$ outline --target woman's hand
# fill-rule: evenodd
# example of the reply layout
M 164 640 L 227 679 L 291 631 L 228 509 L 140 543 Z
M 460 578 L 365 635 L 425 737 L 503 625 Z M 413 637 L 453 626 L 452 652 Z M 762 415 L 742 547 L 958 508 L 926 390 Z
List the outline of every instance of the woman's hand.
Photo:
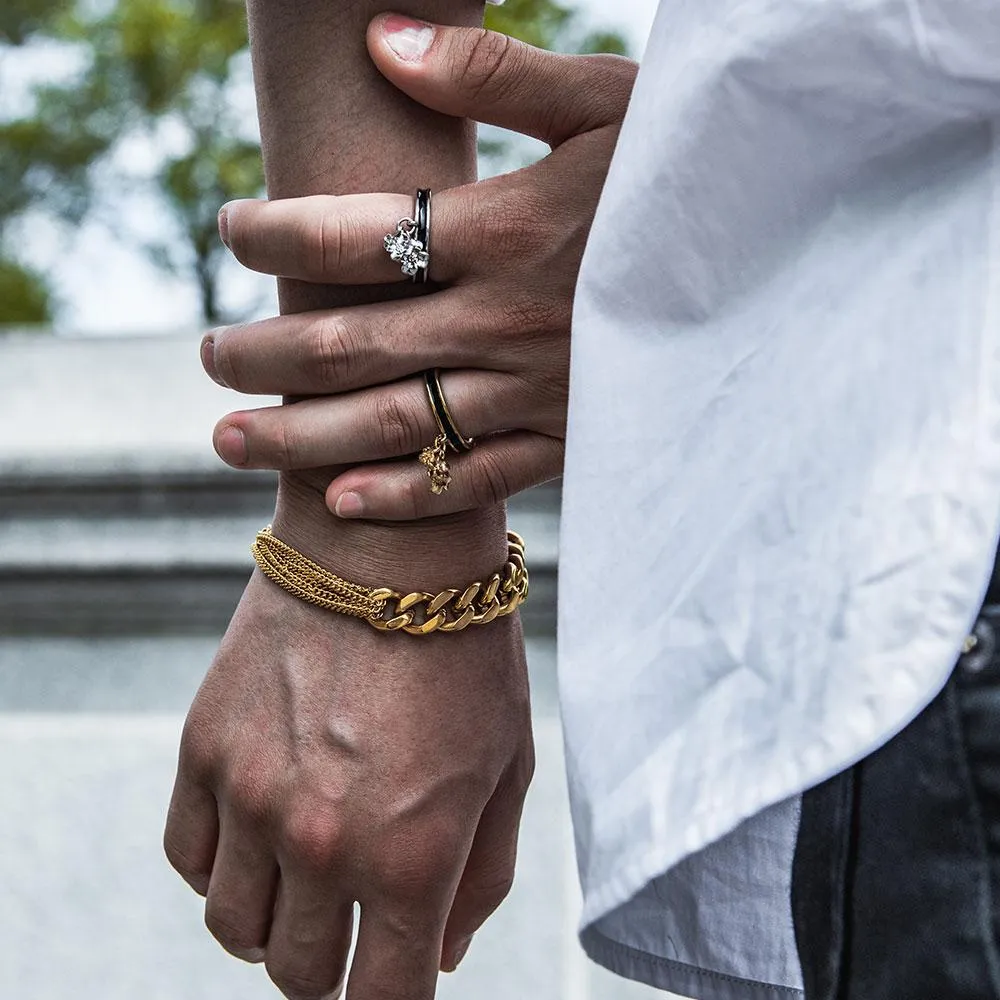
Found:
M 524 171 L 437 193 L 433 200 L 430 277 L 437 290 L 419 299 L 296 315 L 215 331 L 203 342 L 203 363 L 215 379 L 242 392 L 314 397 L 291 405 L 233 413 L 218 423 L 215 448 L 233 466 L 288 470 L 354 463 L 330 484 L 326 503 L 343 518 L 412 519 L 488 505 L 561 473 L 568 389 L 569 341 L 573 294 L 584 247 L 634 81 L 635 64 L 613 56 L 557 56 L 480 29 L 437 27 L 386 14 L 373 21 L 368 34 L 369 53 L 384 76 L 412 98 L 437 111 L 500 125 L 547 141 L 552 154 Z M 413 212 L 412 194 L 376 194 L 228 204 L 220 215 L 221 234 L 238 259 L 253 270 L 312 282 L 354 284 L 405 280 L 383 249 L 382 238 Z M 425 470 L 412 456 L 433 441 L 438 432 L 419 373 L 428 368 L 443 368 L 443 389 L 459 430 L 477 441 L 471 453 L 449 457 L 454 482 L 447 494 L 431 495 Z

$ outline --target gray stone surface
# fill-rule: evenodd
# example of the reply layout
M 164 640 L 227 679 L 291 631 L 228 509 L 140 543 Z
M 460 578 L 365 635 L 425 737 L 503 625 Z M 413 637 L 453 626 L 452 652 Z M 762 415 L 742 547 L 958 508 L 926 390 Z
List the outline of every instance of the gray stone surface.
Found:
M 171 469 L 212 469 L 222 465 L 211 447 L 210 432 L 216 420 L 229 410 L 274 402 L 264 397 L 243 397 L 217 386 L 202 372 L 198 354 L 199 336 L 79 339 L 36 335 L 0 334 L 0 396 L 4 426 L 18 428 L 18 435 L 6 435 L 0 448 L 0 473 L 50 472 L 54 468 L 73 473 L 150 470 L 158 474 Z

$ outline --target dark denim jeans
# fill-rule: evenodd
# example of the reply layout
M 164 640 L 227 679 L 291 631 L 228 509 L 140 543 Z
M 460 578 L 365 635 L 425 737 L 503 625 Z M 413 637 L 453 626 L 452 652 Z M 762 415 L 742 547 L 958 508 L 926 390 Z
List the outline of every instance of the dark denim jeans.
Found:
M 1000 604 L 985 605 L 975 627 L 976 645 L 960 659 L 944 690 L 912 724 L 878 751 L 854 767 L 805 794 L 793 876 L 793 911 L 808 1000 L 1000 1000 Z

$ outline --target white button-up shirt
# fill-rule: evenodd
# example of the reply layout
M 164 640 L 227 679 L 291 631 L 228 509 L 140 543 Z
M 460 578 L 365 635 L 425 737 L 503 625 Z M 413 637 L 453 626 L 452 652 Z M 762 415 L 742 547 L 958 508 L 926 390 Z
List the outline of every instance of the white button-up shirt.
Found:
M 800 794 L 883 744 L 930 701 L 949 674 L 981 600 L 993 561 L 1000 515 L 1000 13 L 996 0 L 663 0 L 586 253 L 576 303 L 560 581 L 560 679 L 579 864 L 585 897 L 582 938 L 592 956 L 623 974 L 707 1000 L 788 997 L 802 988 L 788 900 Z

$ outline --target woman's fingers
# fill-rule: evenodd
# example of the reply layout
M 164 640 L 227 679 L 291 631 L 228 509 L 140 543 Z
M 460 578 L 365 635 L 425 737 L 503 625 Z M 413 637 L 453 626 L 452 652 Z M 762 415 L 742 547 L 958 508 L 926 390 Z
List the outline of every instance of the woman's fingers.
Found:
M 209 375 L 222 385 L 247 394 L 284 395 L 325 395 L 385 383 L 428 368 L 493 367 L 493 355 L 503 346 L 492 331 L 482 329 L 489 319 L 485 310 L 471 309 L 457 289 L 405 303 L 384 303 L 337 311 L 325 311 L 277 317 L 249 324 L 217 329 L 206 335 L 201 346 L 202 363 Z
M 236 467 L 299 470 L 413 455 L 432 443 L 439 433 L 422 376 L 375 388 L 336 396 L 314 398 L 282 406 L 261 408 L 230 414 L 217 424 L 214 439 L 216 451 L 225 462 Z M 466 438 L 515 426 L 519 415 L 530 418 L 529 401 L 519 383 L 498 374 L 479 371 L 443 372 L 441 381 L 452 416 Z
M 375 464 L 356 467 L 337 477 L 327 489 L 326 498 L 328 508 L 339 516 L 381 520 L 412 520 L 492 506 L 519 492 L 559 477 L 562 472 L 564 442 L 560 439 L 532 432 L 515 431 L 491 436 L 476 443 L 470 452 L 460 455 L 447 454 L 453 482 L 445 493 L 436 496 L 431 492 L 426 471 L 417 461 Z
M 384 236 L 395 233 L 398 222 L 413 216 L 413 194 L 357 194 L 340 196 L 316 196 L 270 201 L 249 199 L 229 202 L 219 212 L 219 231 L 223 240 L 242 265 L 259 272 L 316 283 L 351 284 L 386 283 L 411 280 L 387 254 L 383 244 Z M 457 224 L 455 216 L 463 187 L 434 194 L 431 224 L 432 241 L 429 277 L 435 281 L 451 281 L 466 272 L 469 261 L 465 227 Z

